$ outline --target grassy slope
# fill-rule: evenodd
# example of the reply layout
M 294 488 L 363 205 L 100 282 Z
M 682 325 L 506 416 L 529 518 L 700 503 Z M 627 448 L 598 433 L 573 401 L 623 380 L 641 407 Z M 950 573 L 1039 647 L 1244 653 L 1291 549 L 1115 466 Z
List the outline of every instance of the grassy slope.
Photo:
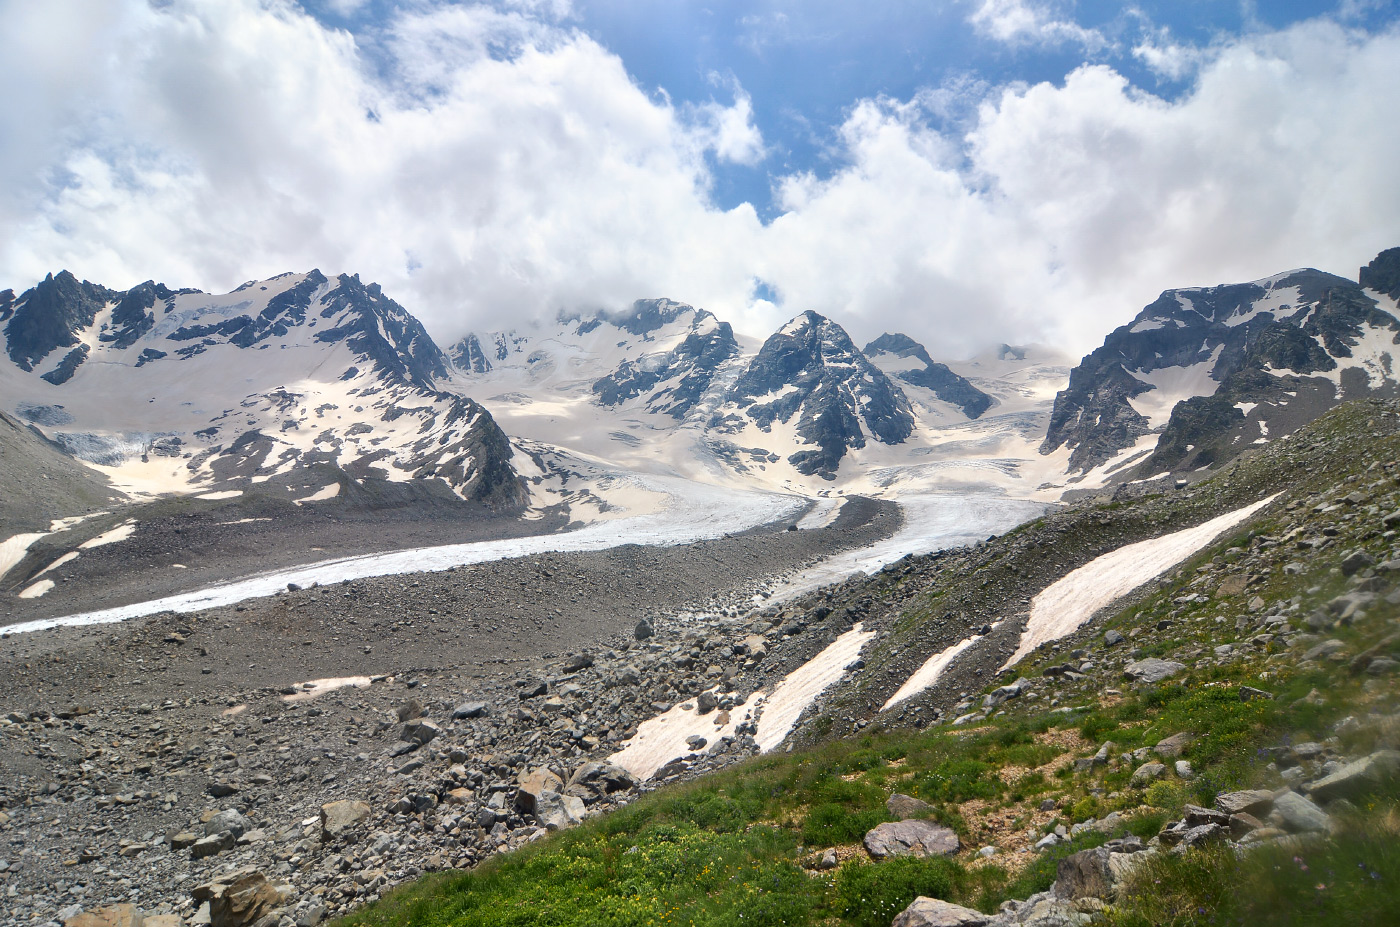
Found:
M 403 888 L 345 921 L 365 925 L 472 925 L 825 924 L 884 925 L 917 894 L 941 896 L 986 911 L 1050 886 L 1057 858 L 1127 831 L 1149 838 L 1187 802 L 1210 804 L 1217 791 L 1279 782 L 1269 749 L 1291 742 L 1326 739 L 1345 715 L 1363 719 L 1342 729 L 1338 745 L 1350 756 L 1397 737 L 1396 724 L 1369 720 L 1397 710 L 1395 677 L 1352 673 L 1346 661 L 1301 662 L 1310 640 L 1259 639 L 1247 602 L 1257 596 L 1303 617 L 1352 584 L 1336 569 L 1343 552 L 1363 547 L 1380 562 L 1394 556 L 1395 539 L 1380 528 L 1380 516 L 1400 507 L 1400 447 L 1394 413 L 1373 404 L 1352 404 L 1257 457 L 1239 461 L 1193 496 L 1192 511 L 1165 517 L 1161 499 L 1085 508 L 1057 521 L 1056 539 L 1069 531 L 1102 532 L 1106 523 L 1139 520 L 1169 530 L 1270 490 L 1288 493 L 1253 523 L 1217 543 L 1072 639 L 1034 653 L 1019 670 L 1028 677 L 1064 661 L 1069 647 L 1090 648 L 1107 627 L 1133 634 L 1134 655 L 1180 658 L 1191 670 L 1158 687 L 1113 690 L 1102 676 L 1057 685 L 1054 698 L 1012 702 L 975 729 L 866 727 L 858 736 L 821 741 L 833 718 L 810 718 L 802 750 L 757 758 L 694 782 L 649 794 L 621 811 L 489 862 L 473 872 L 438 874 Z M 1140 877 L 1131 901 L 1103 915 L 1118 924 L 1400 922 L 1400 794 L 1389 790 L 1348 816 L 1331 844 L 1234 856 L 1204 853 L 1163 859 Z M 856 847 L 864 830 L 887 818 L 883 802 L 893 790 L 921 797 L 964 838 L 965 851 L 953 860 L 869 862 Z M 1077 772 L 1071 763 L 1111 739 L 1115 754 L 1147 746 L 1182 730 L 1199 734 L 1186 753 L 1197 776 L 1134 789 L 1129 782 L 1134 763 L 1117 763 Z M 923 589 L 883 649 L 940 617 L 949 601 L 965 608 L 988 583 L 985 569 Z M 1359 621 L 1323 631 L 1355 654 L 1394 635 L 1398 609 L 1381 603 Z M 1112 832 L 1091 831 L 1045 854 L 1014 852 L 1056 825 L 1100 818 L 1113 810 L 1122 816 Z M 991 545 L 1007 576 L 1024 572 L 1042 524 L 1032 524 Z M 1322 535 L 1335 530 L 1321 553 L 1300 553 L 1296 539 Z M 1244 588 L 1194 595 L 1231 575 L 1243 575 Z M 815 862 L 832 846 L 844 863 L 833 872 L 819 872 Z M 1273 700 L 1241 701 L 1238 690 L 1247 685 L 1273 692 Z M 989 861 L 974 856 L 988 842 L 1004 850 Z M 1355 490 L 1369 498 L 1350 508 L 1342 497 Z M 1235 653 L 1215 658 L 1214 645 L 1236 643 Z M 852 711 L 864 702 L 857 687 L 845 702 Z M 1039 811 L 1045 798 L 1056 799 L 1056 811 Z

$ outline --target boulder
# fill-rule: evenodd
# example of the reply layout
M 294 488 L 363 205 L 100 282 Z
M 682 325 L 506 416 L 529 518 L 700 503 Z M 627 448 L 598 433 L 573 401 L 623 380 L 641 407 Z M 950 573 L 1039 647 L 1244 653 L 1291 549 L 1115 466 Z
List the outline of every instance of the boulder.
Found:
M 246 817 L 236 810 L 228 809 L 217 813 L 204 824 L 204 835 L 210 836 L 226 832 L 230 832 L 235 839 L 252 829 L 252 825 Z
M 291 896 L 291 887 L 274 885 L 262 871 L 250 868 L 236 871 L 220 877 L 214 881 L 197 886 L 191 894 L 196 902 L 209 904 L 210 927 L 248 927 L 289 903 Z
M 989 915 L 941 900 L 920 896 L 915 899 L 906 909 L 896 916 L 890 927 L 983 927 L 992 919 Z
M 886 808 L 891 815 L 899 820 L 920 819 L 928 818 L 933 812 L 933 807 L 925 802 L 907 795 L 895 793 L 886 801 Z
M 1306 785 L 1305 789 L 1314 800 L 1326 803 L 1340 799 L 1356 800 L 1367 795 L 1388 780 L 1400 775 L 1400 751 L 1383 750 L 1346 764 L 1332 773 Z
M 514 806 L 522 813 L 535 814 L 538 798 L 543 792 L 563 793 L 565 786 L 561 778 L 546 768 L 538 768 L 523 775 L 519 780 Z
M 130 904 L 118 904 L 97 909 L 91 912 L 81 913 L 63 921 L 64 927 L 143 927 L 143 917 L 139 908 Z
M 367 821 L 372 809 L 368 803 L 356 800 L 339 800 L 322 805 L 320 814 L 322 833 L 325 838 L 337 837 Z
M 424 717 L 426 713 L 424 706 L 417 700 L 410 699 L 399 706 L 396 711 L 397 718 L 401 723 Z
M 1273 805 L 1274 793 L 1266 790 L 1242 790 L 1218 794 L 1215 802 L 1217 809 L 1230 815 L 1245 813 L 1256 816 L 1267 814 Z
M 1328 831 L 1331 825 L 1330 817 L 1307 798 L 1290 791 L 1275 799 L 1271 817 L 1276 817 L 1285 829 L 1293 832 Z
M 577 768 L 562 791 L 564 795 L 580 798 L 586 804 L 592 804 L 601 799 L 614 793 L 632 791 L 639 787 L 640 781 L 626 769 L 607 762 L 593 761 L 584 764 Z
M 191 859 L 201 859 L 216 855 L 233 849 L 237 844 L 237 838 L 232 832 L 223 831 L 197 839 L 190 847 Z
M 1159 741 L 1152 749 L 1158 756 L 1169 759 L 1174 759 L 1180 757 L 1184 751 L 1194 740 L 1194 735 L 1188 732 L 1182 732 Z
M 939 855 L 948 856 L 955 854 L 960 848 L 959 838 L 951 829 L 929 821 L 919 820 L 906 820 L 880 824 L 865 835 L 864 846 L 872 858 L 879 859 L 900 856 L 926 857 Z
M 551 831 L 560 830 L 581 823 L 586 813 L 585 805 L 579 798 L 545 789 L 534 796 L 534 814 L 539 824 Z
M 1124 674 L 1139 683 L 1154 684 L 1173 677 L 1186 669 L 1185 665 L 1172 661 L 1167 661 L 1156 658 L 1148 658 L 1143 660 L 1130 663 L 1124 667 Z
M 404 724 L 399 737 L 401 741 L 422 746 L 430 742 L 441 734 L 441 728 L 431 721 L 424 719 L 416 719 Z
M 486 703 L 477 701 L 463 702 L 455 708 L 451 716 L 453 720 L 465 720 L 478 718 L 488 715 L 489 707 Z
M 1143 787 L 1164 776 L 1166 772 L 1166 768 L 1162 763 L 1150 762 L 1144 764 L 1135 770 L 1131 778 L 1131 785 L 1138 787 Z
M 1054 893 L 1058 898 L 1071 901 L 1089 897 L 1106 898 L 1110 897 L 1113 885 L 1112 874 L 1109 868 L 1110 851 L 1102 847 L 1077 852 L 1061 860 L 1057 865 Z

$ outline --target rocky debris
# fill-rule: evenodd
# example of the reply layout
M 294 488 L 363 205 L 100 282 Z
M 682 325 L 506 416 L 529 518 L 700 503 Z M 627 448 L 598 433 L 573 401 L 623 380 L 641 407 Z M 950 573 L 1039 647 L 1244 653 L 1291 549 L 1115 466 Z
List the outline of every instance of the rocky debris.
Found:
M 926 820 L 908 819 L 878 825 L 865 835 L 863 842 L 865 848 L 871 857 L 877 860 L 900 856 L 926 857 L 930 856 L 951 855 L 959 851 L 961 844 L 955 832 L 948 828 Z
M 144 917 L 137 906 L 129 904 L 118 904 L 104 907 L 91 912 L 81 913 L 63 920 L 64 927 L 146 927 L 151 922 Z

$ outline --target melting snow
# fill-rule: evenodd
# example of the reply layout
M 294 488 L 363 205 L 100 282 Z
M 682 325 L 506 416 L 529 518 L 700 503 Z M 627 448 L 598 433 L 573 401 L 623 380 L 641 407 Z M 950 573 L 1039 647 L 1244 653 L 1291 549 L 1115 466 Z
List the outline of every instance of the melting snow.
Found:
M 1269 497 L 1196 526 L 1156 538 L 1126 545 L 1099 557 L 1073 571 L 1038 594 L 1032 602 L 1031 613 L 1017 649 L 1001 669 L 1008 669 L 1041 645 L 1068 635 L 1088 621 L 1098 610 L 1188 558 L 1215 538 L 1271 502 L 1276 496 Z
M 0 577 L 4 576 L 8 571 L 24 559 L 29 547 L 36 541 L 48 534 L 44 532 L 18 534 L 0 542 Z
M 671 761 L 694 752 L 685 741 L 694 735 L 706 738 L 707 746 L 726 736 L 732 736 L 736 727 L 751 718 L 755 708 L 764 701 L 762 695 L 755 695 L 745 706 L 735 706 L 729 713 L 729 723 L 722 725 L 715 724 L 719 711 L 700 714 L 695 710 L 693 701 L 676 705 L 669 710 L 639 725 L 637 734 L 626 743 L 625 748 L 610 757 L 609 761 L 627 770 L 642 780 L 650 778 L 660 768 Z
M 28 587 L 18 594 L 18 598 L 25 599 L 39 598 L 45 594 L 53 588 L 55 584 L 53 580 L 45 579 L 39 581 Z
M 765 702 L 755 738 L 762 752 L 768 752 L 780 745 L 805 709 L 827 688 L 841 679 L 847 665 L 856 659 L 866 643 L 877 632 L 864 630 L 859 622 L 808 662 L 784 678 Z
M 974 635 L 930 657 L 887 701 L 882 707 L 881 711 L 889 710 L 893 706 L 918 694 L 934 684 L 952 662 L 978 639 Z
M 124 523 L 79 545 L 79 549 L 90 549 L 126 540 L 134 534 L 137 524 L 133 519 Z

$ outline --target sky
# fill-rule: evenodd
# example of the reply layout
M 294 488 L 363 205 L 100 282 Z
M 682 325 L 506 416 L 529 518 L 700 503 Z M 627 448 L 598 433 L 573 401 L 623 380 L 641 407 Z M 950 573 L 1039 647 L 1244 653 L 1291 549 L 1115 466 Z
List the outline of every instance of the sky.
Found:
M 216 292 L 286 271 L 358 272 L 422 319 L 438 341 L 665 296 L 703 307 L 760 339 L 805 309 L 830 315 L 861 344 L 885 331 L 904 331 L 949 360 L 1001 343 L 1047 342 L 1083 354 L 1168 287 L 1240 282 L 1307 265 L 1355 278 L 1358 267 L 1400 239 L 1400 10 L 1389 0 L 1271 2 L 1040 0 L 710 0 L 302 0 L 0 0 L 0 286 L 20 291 L 60 268 L 117 289 L 149 279 Z

